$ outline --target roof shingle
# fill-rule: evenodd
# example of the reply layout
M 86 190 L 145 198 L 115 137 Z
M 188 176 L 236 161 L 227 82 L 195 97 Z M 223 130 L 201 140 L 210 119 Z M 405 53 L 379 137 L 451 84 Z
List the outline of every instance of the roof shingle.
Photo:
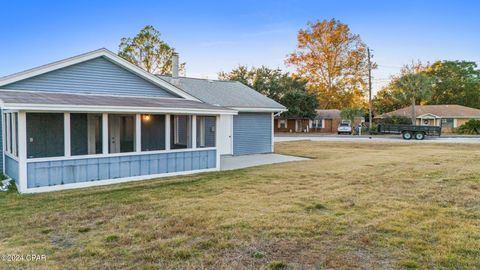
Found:
M 5 104 L 14 104 L 57 105 L 88 106 L 102 106 L 139 107 L 187 109 L 218 110 L 232 111 L 229 109 L 224 107 L 216 106 L 197 101 L 175 98 L 136 97 L 105 95 L 76 94 L 64 93 L 39 92 L 19 91 L 14 91 L 0 90 L 0 100 Z
M 212 80 L 182 77 L 174 78 L 167 76 L 159 76 L 160 78 L 181 89 L 191 95 L 207 103 L 227 107 L 250 108 L 260 108 L 285 109 L 284 106 L 269 98 L 263 95 L 251 88 L 239 82 L 235 81 Z
M 480 118 L 480 110 L 478 109 L 468 107 L 459 105 L 416 105 L 415 108 L 417 117 L 421 115 L 428 114 L 432 114 L 444 118 L 455 118 L 453 117 L 462 118 Z M 381 115 L 376 118 L 381 118 L 387 116 L 394 116 L 392 115 L 400 116 L 411 117 L 411 106 L 409 106 L 404 108 L 387 113 Z

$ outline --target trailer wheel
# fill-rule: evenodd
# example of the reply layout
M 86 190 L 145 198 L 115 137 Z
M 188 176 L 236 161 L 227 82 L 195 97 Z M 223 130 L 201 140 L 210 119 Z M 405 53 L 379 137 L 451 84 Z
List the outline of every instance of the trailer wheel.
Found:
M 423 140 L 425 137 L 425 133 L 423 132 L 417 132 L 416 134 L 415 132 L 415 136 L 414 134 L 416 140 Z
M 408 140 L 412 139 L 413 135 L 411 131 L 404 131 L 403 133 L 402 131 L 402 136 L 404 140 Z

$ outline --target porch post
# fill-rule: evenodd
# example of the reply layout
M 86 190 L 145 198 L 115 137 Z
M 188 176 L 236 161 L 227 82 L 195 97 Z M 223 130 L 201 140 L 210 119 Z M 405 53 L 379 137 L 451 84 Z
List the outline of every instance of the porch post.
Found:
M 27 146 L 26 121 L 26 113 L 23 111 L 19 111 L 18 116 L 18 141 L 19 141 L 18 145 L 19 151 L 18 155 L 19 167 L 19 189 L 21 193 L 27 192 L 27 162 L 26 164 L 27 158 Z
M 271 118 L 272 118 L 271 123 L 271 151 L 273 154 L 274 150 L 274 115 L 275 115 L 272 111 Z
M 170 114 L 166 114 L 165 117 L 165 150 L 170 150 L 170 140 L 171 140 L 170 136 L 171 132 L 170 129 L 171 125 L 170 120 L 171 120 L 171 116 Z
M 108 113 L 102 113 L 102 153 L 104 154 L 108 154 L 109 150 L 109 143 L 108 124 Z
M 219 134 L 220 136 L 219 127 L 219 123 L 220 117 L 221 116 L 217 115 L 215 121 L 215 142 L 216 160 L 216 169 L 218 170 L 222 169 L 220 168 L 221 164 L 221 158 L 220 151 L 218 146 L 219 142 Z M 232 152 L 233 154 L 233 151 Z
M 136 114 L 135 129 L 136 127 L 135 138 L 135 152 L 141 152 L 141 114 Z
M 71 155 L 71 138 L 70 131 L 71 133 L 70 125 L 71 127 L 70 120 L 70 114 L 71 113 L 68 112 L 64 113 L 64 153 L 65 157 L 70 157 Z
M 191 126 L 192 130 L 191 129 L 192 139 L 191 141 L 192 145 L 192 149 L 196 149 L 197 147 L 197 120 L 196 115 L 192 115 L 191 120 L 192 118 L 192 122 Z
M 10 137 L 11 136 L 10 132 L 5 132 L 6 136 L 6 146 L 7 152 L 10 152 L 11 148 L 10 143 L 11 142 Z M 7 131 L 10 130 L 11 120 L 11 113 L 6 113 L 6 129 Z

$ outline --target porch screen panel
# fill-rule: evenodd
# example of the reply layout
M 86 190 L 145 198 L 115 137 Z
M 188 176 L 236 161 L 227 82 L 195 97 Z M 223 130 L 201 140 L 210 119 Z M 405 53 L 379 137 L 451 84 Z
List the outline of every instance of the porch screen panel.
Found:
M 108 126 L 109 124 L 109 147 L 110 153 L 118 153 L 131 152 L 135 151 L 135 115 L 109 115 Z
M 142 151 L 165 150 L 165 115 L 141 115 L 141 145 Z
M 207 147 L 215 147 L 216 143 L 216 136 L 215 138 L 216 130 L 216 117 L 214 116 L 197 116 L 197 146 L 198 148 Z
M 13 138 L 15 142 L 14 149 L 14 155 L 17 156 L 18 156 L 18 122 L 18 113 L 13 113 L 14 129 L 14 134 Z
M 60 156 L 64 156 L 64 113 L 26 113 L 27 143 L 27 154 L 28 158 L 53 157 Z
M 191 148 L 191 139 L 192 141 L 191 134 L 191 116 L 183 115 L 171 115 L 171 149 Z
M 79 155 L 98 154 L 102 153 L 102 118 L 100 114 L 75 113 L 71 113 L 70 117 L 71 141 L 71 155 Z

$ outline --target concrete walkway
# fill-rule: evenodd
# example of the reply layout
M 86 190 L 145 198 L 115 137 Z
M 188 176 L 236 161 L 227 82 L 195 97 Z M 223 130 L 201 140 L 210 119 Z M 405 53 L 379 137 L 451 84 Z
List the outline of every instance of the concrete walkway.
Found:
M 269 164 L 281 163 L 285 162 L 296 161 L 308 160 L 308 158 L 299 157 L 283 155 L 279 154 L 252 154 L 254 155 L 232 156 L 221 156 L 221 170 L 231 170 L 244 168 L 257 166 Z

